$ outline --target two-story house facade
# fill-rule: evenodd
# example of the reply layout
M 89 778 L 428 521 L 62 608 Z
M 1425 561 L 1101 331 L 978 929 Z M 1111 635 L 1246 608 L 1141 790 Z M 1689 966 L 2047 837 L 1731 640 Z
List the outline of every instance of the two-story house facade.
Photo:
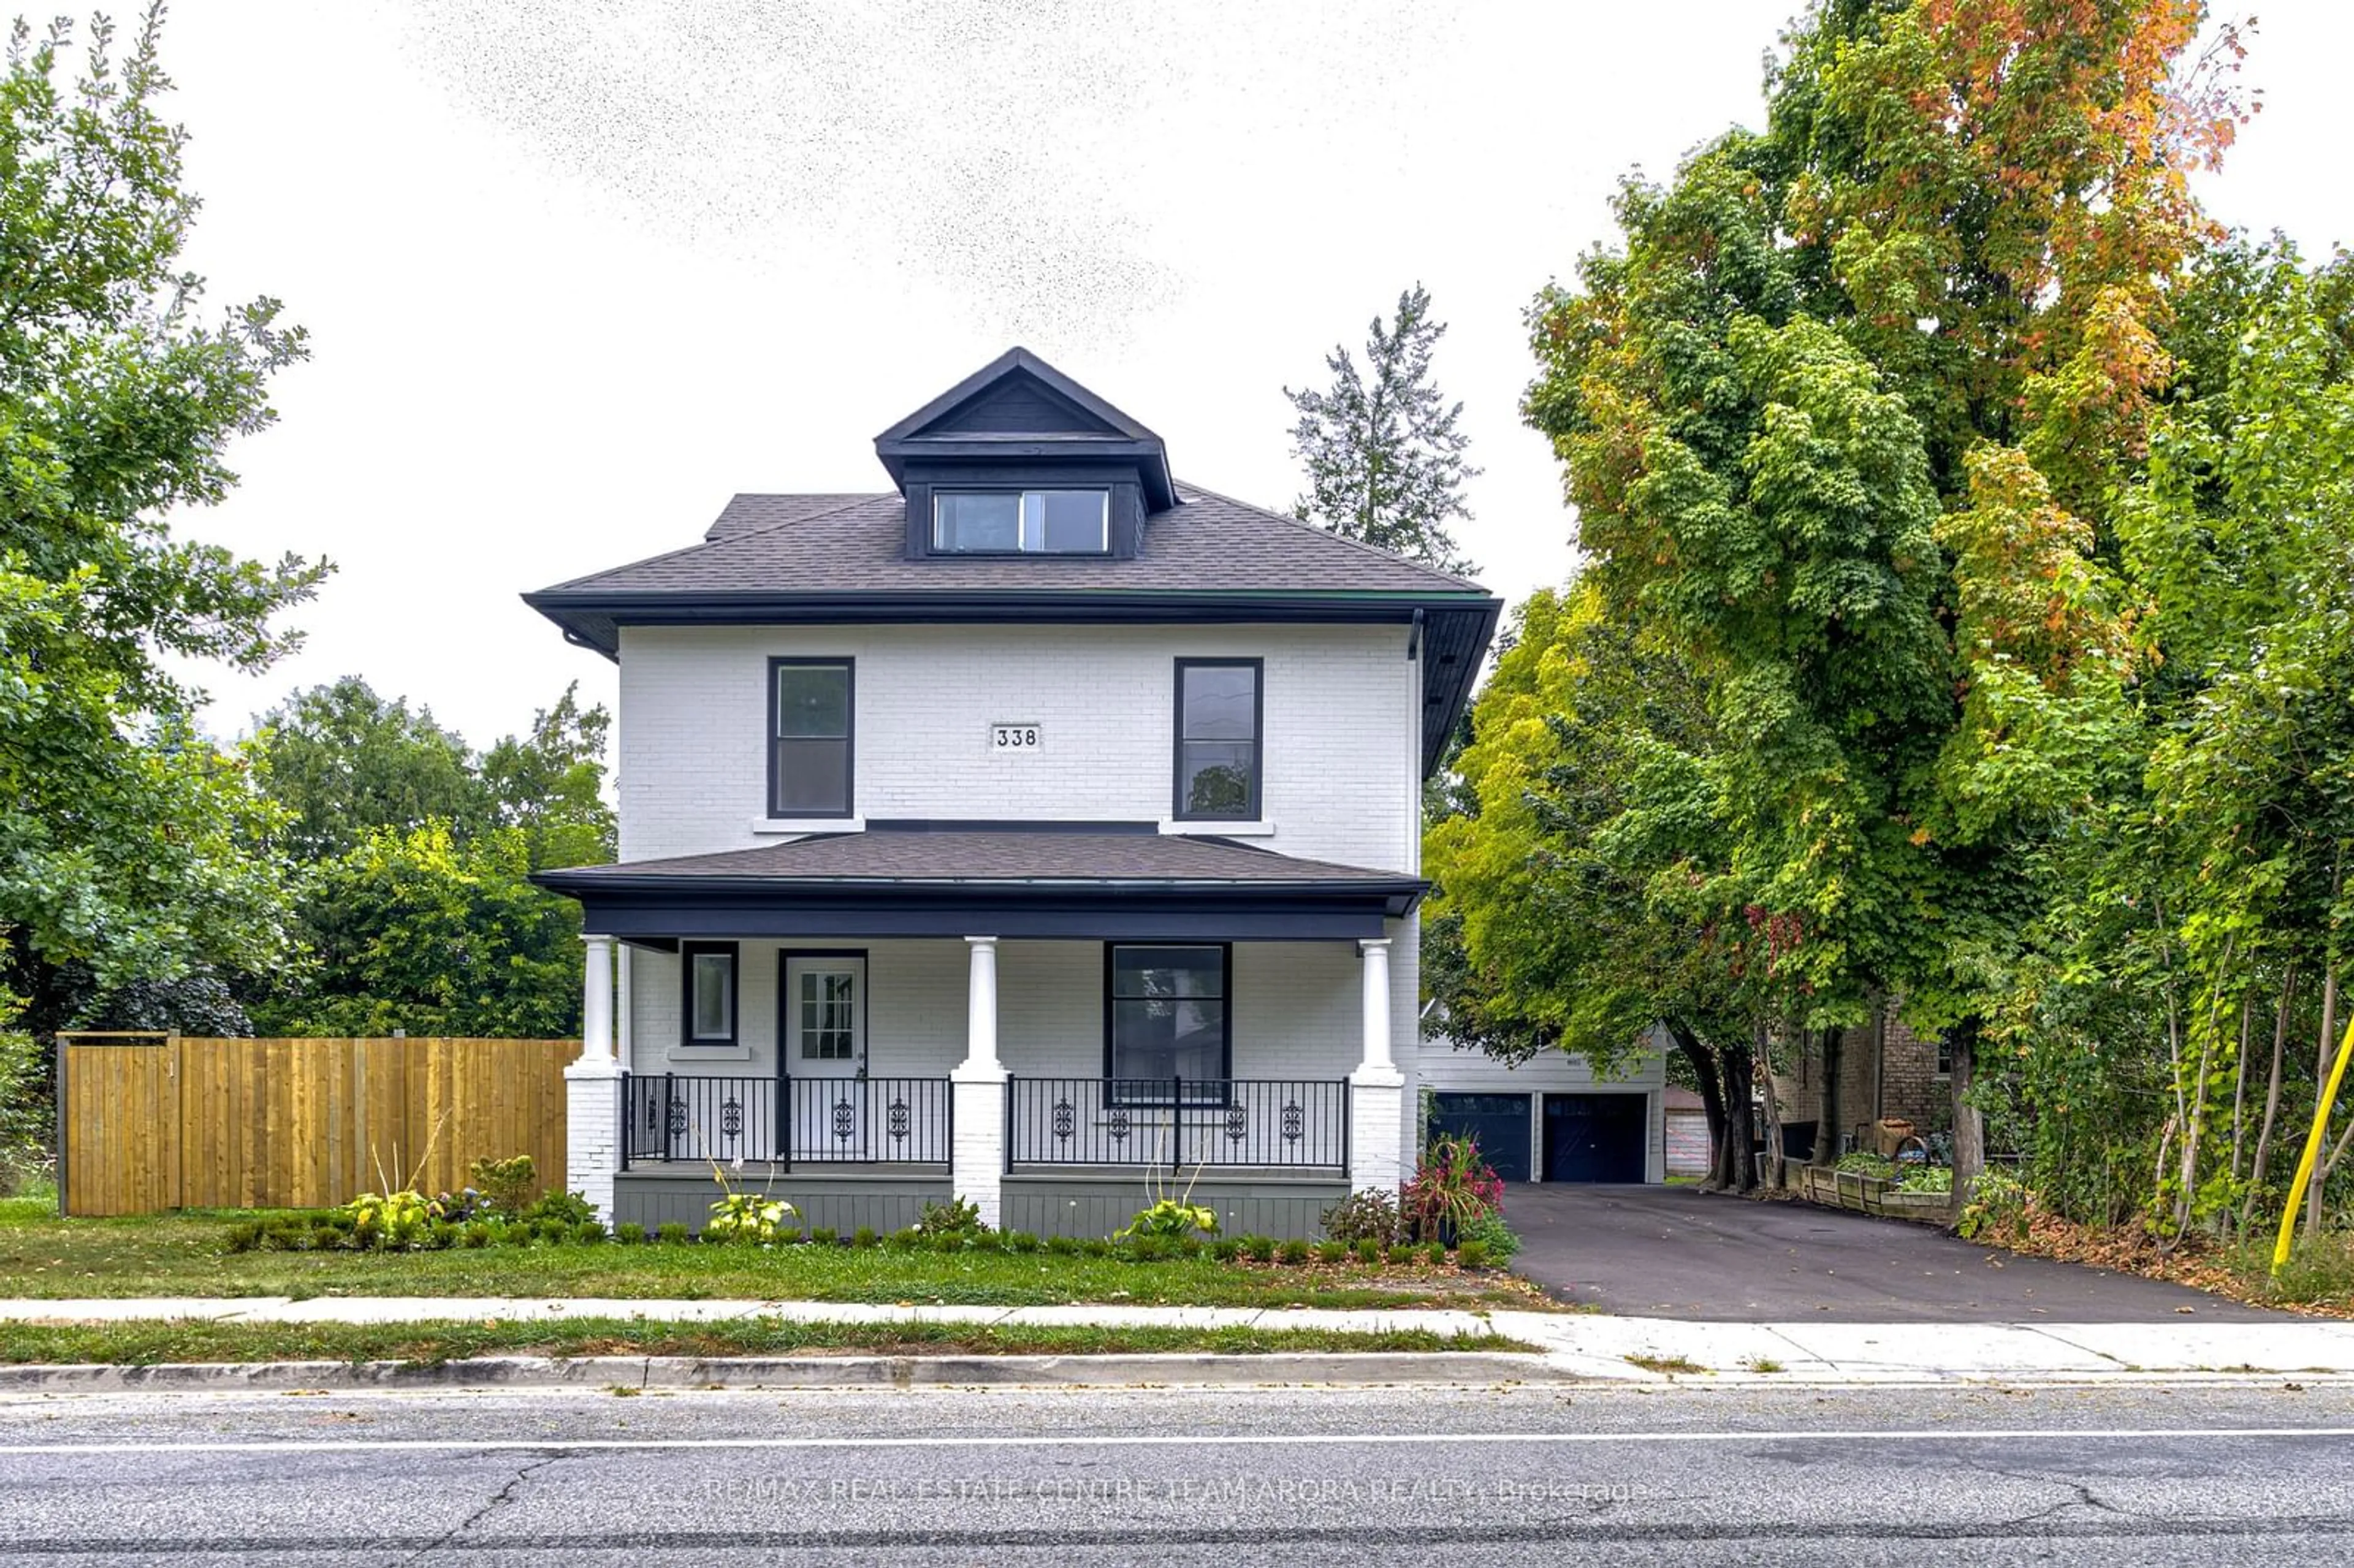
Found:
M 1391 1186 L 1413 1160 L 1420 789 L 1467 698 L 1501 606 L 1475 585 L 1177 481 L 1160 437 L 1024 351 L 1014 350 L 890 428 L 875 443 L 893 487 L 872 495 L 737 495 L 697 544 L 525 596 L 572 641 L 619 662 L 620 860 L 540 877 L 582 904 L 587 953 L 583 1056 L 569 1071 L 569 1181 L 614 1222 L 701 1224 L 713 1195 L 712 1164 L 792 1199 L 811 1225 L 897 1227 L 929 1199 L 967 1198 L 1003 1228 L 1100 1236 L 1129 1218 L 1156 1174 L 1187 1181 L 1236 1229 L 1310 1235 L 1321 1209 L 1353 1186 Z

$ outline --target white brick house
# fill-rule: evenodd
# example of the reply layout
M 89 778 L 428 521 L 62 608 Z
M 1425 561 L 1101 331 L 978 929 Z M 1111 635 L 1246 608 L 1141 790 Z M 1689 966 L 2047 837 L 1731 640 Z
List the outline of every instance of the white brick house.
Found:
M 583 903 L 588 952 L 584 1056 L 571 1071 L 571 1182 L 615 1220 L 700 1222 L 716 1160 L 790 1195 L 813 1224 L 897 1226 L 927 1198 L 966 1197 L 1007 1228 L 1098 1235 L 1127 1220 L 1159 1171 L 1192 1178 L 1234 1228 L 1310 1234 L 1320 1209 L 1353 1185 L 1390 1185 L 1413 1157 L 1420 789 L 1466 699 L 1501 606 L 1474 585 L 1176 481 L 1160 438 L 1025 352 L 1016 349 L 885 431 L 875 445 L 895 489 L 874 495 L 736 496 L 699 544 L 525 596 L 574 641 L 619 662 L 620 861 L 540 878 Z

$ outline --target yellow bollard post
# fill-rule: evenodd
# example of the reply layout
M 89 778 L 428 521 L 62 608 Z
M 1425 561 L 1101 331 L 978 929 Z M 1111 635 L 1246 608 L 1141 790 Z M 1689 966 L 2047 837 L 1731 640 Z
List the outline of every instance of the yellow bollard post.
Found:
M 2289 1192 L 2271 1266 L 2271 1273 L 2276 1276 L 2288 1259 L 2297 1211 L 2327 1134 L 2329 1117 L 2338 1090 L 2348 1068 L 2349 1056 L 2354 1056 L 2354 1023 L 2349 1023 L 2330 1073 L 2321 1093 L 2312 1128 Z

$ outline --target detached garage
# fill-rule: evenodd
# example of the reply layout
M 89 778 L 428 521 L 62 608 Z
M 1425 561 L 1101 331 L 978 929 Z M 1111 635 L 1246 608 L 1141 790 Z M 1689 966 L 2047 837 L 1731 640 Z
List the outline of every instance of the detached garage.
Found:
M 1664 1062 L 1653 1055 L 1626 1079 L 1596 1080 L 1585 1058 L 1553 1053 L 1514 1066 L 1474 1050 L 1457 1050 L 1443 1037 L 1426 1038 L 1416 1054 L 1418 1083 L 1428 1091 L 1429 1131 L 1472 1136 L 1488 1160 L 1506 1181 L 1618 1183 L 1659 1182 L 1665 1179 Z

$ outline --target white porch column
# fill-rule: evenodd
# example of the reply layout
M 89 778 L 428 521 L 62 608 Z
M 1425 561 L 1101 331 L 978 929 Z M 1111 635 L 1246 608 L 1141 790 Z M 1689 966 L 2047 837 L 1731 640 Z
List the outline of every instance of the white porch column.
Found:
M 567 1110 L 567 1164 L 562 1187 L 584 1194 L 607 1225 L 613 1223 L 614 1181 L 619 1163 L 621 1066 L 615 1057 L 613 1033 L 613 943 L 610 935 L 584 935 L 583 1046 L 580 1057 L 566 1068 Z
M 1004 1126 L 1008 1073 L 997 1055 L 997 938 L 992 936 L 969 937 L 968 1055 L 950 1074 L 954 1121 L 950 1172 L 953 1196 L 974 1202 L 983 1223 L 993 1228 L 1000 1225 L 1002 1182 L 1005 1160 Z
M 1350 1181 L 1353 1189 L 1395 1190 L 1401 1179 L 1405 1075 L 1394 1064 L 1391 1042 L 1392 1013 L 1390 938 L 1360 940 L 1362 994 L 1362 1060 L 1350 1078 L 1351 1117 Z

